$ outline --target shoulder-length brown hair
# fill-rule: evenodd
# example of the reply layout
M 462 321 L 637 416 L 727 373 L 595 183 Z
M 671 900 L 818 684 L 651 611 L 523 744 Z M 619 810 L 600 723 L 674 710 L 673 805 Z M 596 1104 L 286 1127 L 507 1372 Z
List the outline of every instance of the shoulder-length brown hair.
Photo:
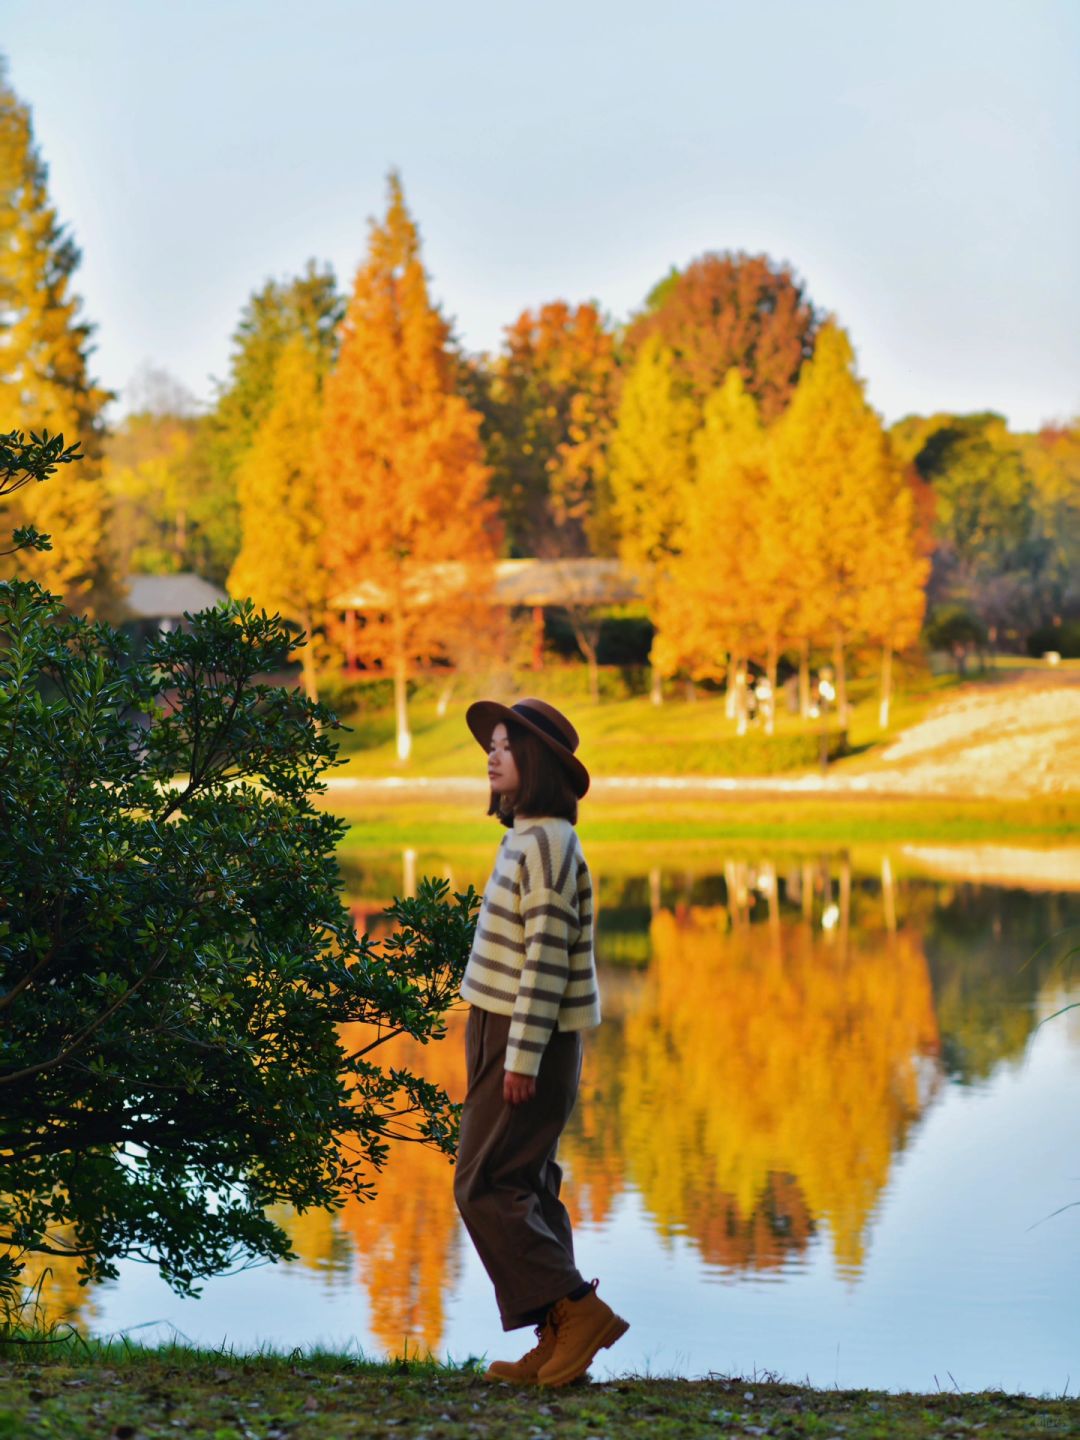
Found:
M 572 786 L 569 774 L 549 748 L 531 730 L 512 721 L 506 721 L 508 743 L 519 775 L 519 785 L 511 806 L 507 802 L 508 797 L 491 792 L 488 813 L 497 817 L 504 826 L 512 827 L 515 812 L 527 816 L 563 817 L 576 825 L 578 814 L 578 798 Z

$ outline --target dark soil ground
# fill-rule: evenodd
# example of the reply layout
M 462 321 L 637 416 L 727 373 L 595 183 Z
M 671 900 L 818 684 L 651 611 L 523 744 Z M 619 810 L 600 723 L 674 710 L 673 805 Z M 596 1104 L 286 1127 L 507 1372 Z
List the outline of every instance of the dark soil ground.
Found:
M 0 1440 L 77 1440 L 149 1440 L 153 1437 L 203 1437 L 207 1440 L 342 1440 L 346 1437 L 393 1437 L 398 1440 L 538 1440 L 541 1436 L 683 1440 L 707 1436 L 811 1436 L 829 1440 L 918 1440 L 979 1434 L 1004 1440 L 1014 1437 L 1080 1435 L 1080 1402 L 1067 1398 L 1043 1399 L 1000 1392 L 915 1394 L 849 1390 L 819 1390 L 775 1381 L 716 1375 L 699 1381 L 629 1376 L 601 1383 L 585 1379 L 563 1389 L 525 1389 L 485 1382 L 471 1365 L 453 1368 L 409 1360 L 378 1364 L 338 1355 L 226 1355 L 172 1346 L 154 1351 L 79 1343 L 76 1347 L 0 1345 Z

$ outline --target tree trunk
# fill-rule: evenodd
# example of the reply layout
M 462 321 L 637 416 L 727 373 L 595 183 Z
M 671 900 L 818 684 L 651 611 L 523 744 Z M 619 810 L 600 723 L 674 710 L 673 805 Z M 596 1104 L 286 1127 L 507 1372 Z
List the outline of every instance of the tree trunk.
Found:
M 589 638 L 585 622 L 580 619 L 570 609 L 569 614 L 575 639 L 586 659 L 588 673 L 590 698 L 596 705 L 600 702 L 599 679 L 596 644 Z
M 805 720 L 809 715 L 811 701 L 810 696 L 810 689 L 809 638 L 804 638 L 800 643 L 799 668 L 799 705 L 801 718 Z
M 778 878 L 775 863 L 771 861 L 761 866 L 760 879 L 766 889 L 768 925 L 771 939 L 778 954 L 780 949 L 781 935 L 781 919 L 779 909 Z
M 302 668 L 302 681 L 305 694 L 308 699 L 314 702 L 318 702 L 318 693 L 317 678 L 312 645 L 312 630 L 310 613 L 305 612 L 301 617 L 306 636 L 305 644 L 300 648 L 300 656 Z
M 836 672 L 836 700 L 838 716 L 842 727 L 848 723 L 848 712 L 846 682 L 845 653 L 843 637 L 841 633 L 837 631 L 834 642 L 834 660 Z
M 355 612 L 352 608 L 345 610 L 345 668 L 347 673 L 352 674 L 357 670 L 356 658 L 356 617 Z
M 775 730 L 775 719 L 777 700 L 778 644 L 774 637 L 769 643 L 767 657 L 766 671 L 771 698 L 765 720 L 765 733 L 771 736 Z
M 654 866 L 650 868 L 648 879 L 649 892 L 650 918 L 655 919 L 660 911 L 662 903 L 662 873 L 659 866 Z
M 840 943 L 842 960 L 846 962 L 848 958 L 848 953 L 850 929 L 852 877 L 852 869 L 849 856 L 845 853 L 841 862 L 839 908 L 840 906 Z
M 663 702 L 662 676 L 656 667 L 652 665 L 651 670 L 650 701 L 655 706 L 660 706 Z
M 685 684 L 685 695 L 687 702 L 694 702 L 697 698 L 697 692 L 695 683 L 693 677 L 687 677 Z
M 457 682 L 457 673 L 451 675 L 440 691 L 437 703 L 436 712 L 439 719 L 444 718 L 448 710 L 450 701 Z
M 545 614 L 543 606 L 537 605 L 533 607 L 533 635 L 532 668 L 537 671 L 543 670 L 543 652 L 545 632 Z
M 738 683 L 739 665 L 739 657 L 737 651 L 733 650 L 728 653 L 725 687 L 725 713 L 728 720 L 736 718 L 737 704 L 736 692 Z
M 892 680 L 892 650 L 890 644 L 884 643 L 882 653 L 881 688 L 879 710 L 879 725 L 882 730 L 887 729 L 889 724 Z
M 397 750 L 398 761 L 404 762 L 408 760 L 411 754 L 412 738 L 409 728 L 407 708 L 407 668 L 404 656 L 400 654 L 395 661 L 394 680 Z
M 746 735 L 748 727 L 747 682 L 748 674 L 746 662 L 740 659 L 736 673 L 735 688 L 735 713 L 737 722 L 736 731 L 737 735 Z
M 585 655 L 587 668 L 590 699 L 597 705 L 600 699 L 597 657 L 595 647 L 589 642 L 580 628 L 575 627 L 575 635 L 579 645 Z
M 883 856 L 881 863 L 881 875 L 884 917 L 887 931 L 890 935 L 894 935 L 897 929 L 894 880 L 891 862 L 888 856 Z

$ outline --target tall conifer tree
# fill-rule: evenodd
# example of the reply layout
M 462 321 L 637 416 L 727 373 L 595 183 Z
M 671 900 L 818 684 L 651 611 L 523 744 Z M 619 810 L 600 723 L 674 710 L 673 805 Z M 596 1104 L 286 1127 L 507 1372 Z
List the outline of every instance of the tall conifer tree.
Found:
M 19 101 L 9 82 L 6 60 L 0 55 L 0 429 L 62 433 L 67 444 L 78 442 L 86 459 L 59 483 L 23 486 L 5 503 L 3 520 L 6 530 L 29 524 L 51 536 L 52 549 L 0 558 L 0 574 L 18 573 L 36 579 L 72 609 L 117 619 L 118 585 L 109 570 L 105 548 L 106 498 L 101 481 L 102 444 L 105 431 L 100 412 L 115 394 L 98 386 L 88 375 L 89 339 L 96 327 L 77 318 L 82 301 L 69 288 L 82 254 L 58 220 L 48 196 L 48 167 L 35 147 L 30 109 Z
M 394 677 L 399 759 L 407 759 L 412 747 L 406 705 L 408 677 L 415 665 L 452 655 L 473 627 L 484 624 L 483 591 L 489 581 L 500 536 L 495 503 L 487 496 L 490 469 L 485 465 L 479 431 L 482 418 L 456 390 L 457 373 L 449 326 L 429 298 L 417 227 L 407 211 L 399 174 L 391 172 L 386 220 L 371 223 L 368 260 L 359 268 L 343 325 L 340 358 L 326 385 L 322 457 L 326 565 L 335 592 L 365 584 L 381 598 L 369 607 L 357 637 L 358 658 L 388 670 Z

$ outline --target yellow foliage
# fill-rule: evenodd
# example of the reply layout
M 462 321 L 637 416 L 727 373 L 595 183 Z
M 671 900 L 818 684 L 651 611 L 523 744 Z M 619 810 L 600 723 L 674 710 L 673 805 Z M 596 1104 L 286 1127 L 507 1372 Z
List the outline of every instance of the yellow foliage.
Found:
M 803 634 L 845 640 L 859 632 L 865 619 L 865 592 L 889 557 L 913 542 L 902 497 L 907 480 L 878 417 L 864 398 L 864 383 L 854 374 L 854 354 L 846 333 L 832 320 L 820 329 L 812 359 L 805 364 L 789 406 L 770 433 L 770 465 L 779 513 L 786 517 L 786 553 L 793 572 L 799 579 Z M 921 589 L 922 575 L 917 565 L 906 578 L 906 588 Z M 897 585 L 906 577 L 897 572 Z
M 676 533 L 675 551 L 657 585 L 655 659 L 664 674 L 684 668 L 697 678 L 719 678 L 725 673 L 727 652 L 744 651 L 764 636 L 768 641 L 777 627 L 771 620 L 780 594 L 783 566 L 767 567 L 775 555 L 764 433 L 753 397 L 746 391 L 740 371 L 733 368 L 704 404 L 703 423 L 694 438 L 695 480 L 687 495 L 682 522 Z
M 0 549 L 8 549 L 10 531 L 29 523 L 52 537 L 52 549 L 0 556 L 0 577 L 15 575 L 34 579 L 64 600 L 69 609 L 112 619 L 118 594 L 105 554 L 106 500 L 100 476 L 101 410 L 115 396 L 89 379 L 87 342 L 93 328 L 77 318 L 81 301 L 68 287 L 79 254 L 63 234 L 47 195 L 47 170 L 36 152 L 29 109 L 18 101 L 0 69 L 0 291 L 4 294 L 3 364 L 0 370 L 0 413 L 4 431 L 63 433 L 66 446 L 79 441 L 85 459 L 63 467 L 48 482 L 26 484 L 0 503 Z
M 272 403 L 238 467 L 236 478 L 242 537 L 240 549 L 226 582 L 233 597 L 251 597 L 258 606 L 297 622 L 309 638 L 299 654 L 304 666 L 308 694 L 315 695 L 313 628 L 326 609 L 326 577 L 322 561 L 323 529 L 317 441 L 321 412 L 319 365 L 304 336 L 296 333 L 286 344 L 277 362 Z
M 619 1129 L 625 1177 L 638 1188 L 662 1233 L 689 1233 L 712 1263 L 769 1267 L 804 1245 L 817 1226 L 827 1224 L 836 1263 L 846 1271 L 860 1268 L 868 1222 L 888 1179 L 890 1165 L 920 1107 L 917 1058 L 939 1047 L 930 980 L 920 941 L 912 933 L 865 935 L 858 951 L 846 949 L 843 936 L 785 916 L 770 927 L 748 923 L 723 908 L 657 913 L 652 926 L 653 957 L 641 1003 L 626 1023 Z
M 682 523 L 693 476 L 692 435 L 700 420 L 696 404 L 685 396 L 676 378 L 672 353 L 656 336 L 644 342 L 623 387 L 609 453 L 609 479 L 615 517 L 619 527 L 621 555 L 631 566 L 649 569 L 666 561 Z

